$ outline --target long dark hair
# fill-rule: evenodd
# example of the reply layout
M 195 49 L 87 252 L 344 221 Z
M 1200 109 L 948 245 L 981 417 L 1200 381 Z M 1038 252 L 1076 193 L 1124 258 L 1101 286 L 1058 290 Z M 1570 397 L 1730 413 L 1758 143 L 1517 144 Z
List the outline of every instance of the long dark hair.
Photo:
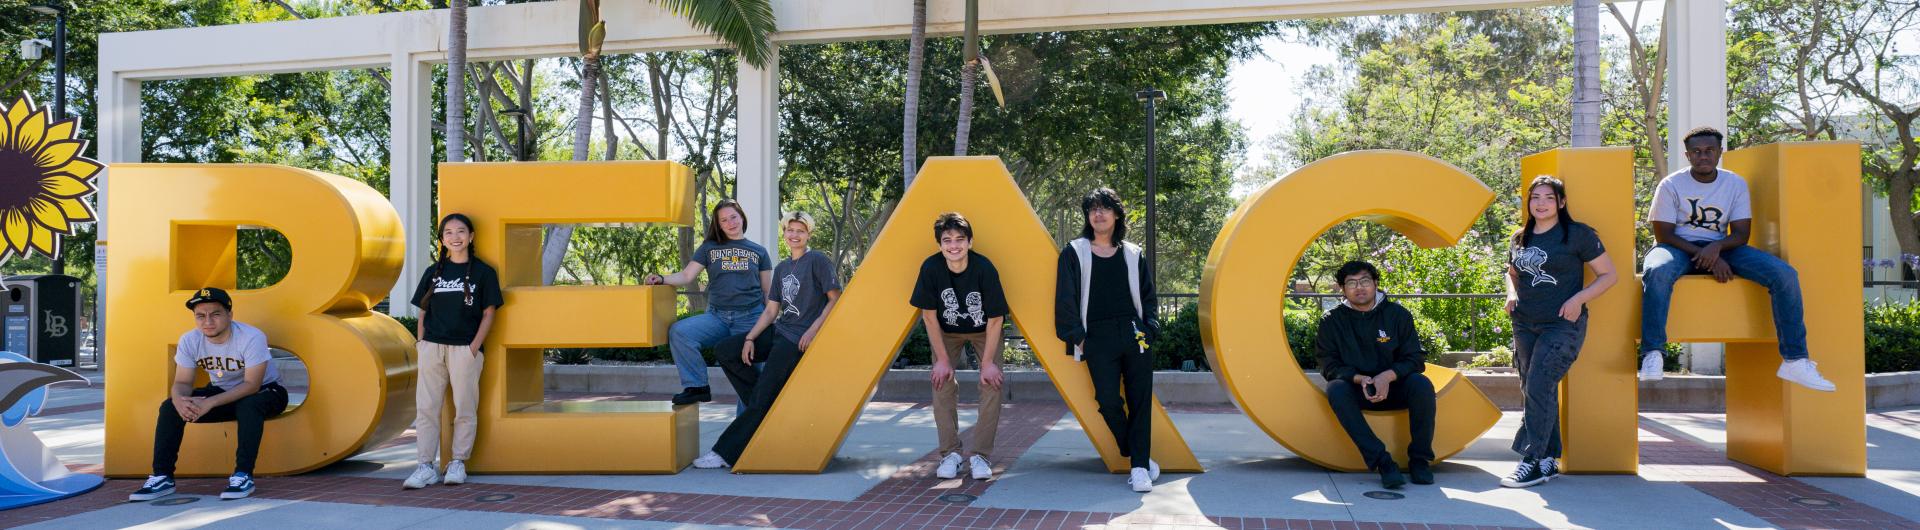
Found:
M 736 199 L 728 198 L 721 200 L 711 208 L 708 225 L 705 234 L 705 241 L 721 245 L 727 241 L 725 231 L 720 227 L 719 220 L 720 211 L 724 208 L 731 208 L 740 216 L 742 233 L 748 226 L 746 214 Z
M 1084 197 L 1081 204 L 1083 215 L 1083 229 L 1081 237 L 1091 242 L 1096 238 L 1089 219 L 1091 210 L 1097 206 L 1111 210 L 1115 216 L 1114 227 L 1112 237 L 1112 244 L 1118 246 L 1124 241 L 1126 233 L 1126 211 L 1118 195 L 1112 188 L 1103 187 L 1092 190 Z
M 479 259 L 473 251 L 475 247 L 470 241 L 468 248 L 470 261 L 462 280 L 464 299 L 464 304 L 472 305 L 474 290 L 471 278 L 472 267 L 471 263 Z M 470 233 L 474 233 L 474 224 L 469 217 L 459 213 L 450 213 L 443 217 L 438 225 L 436 233 L 436 244 L 441 238 L 449 222 L 457 222 L 467 227 Z M 438 279 L 445 264 L 449 262 L 449 252 L 444 244 L 439 244 L 438 257 L 431 278 Z M 430 288 L 419 294 L 419 305 L 424 306 L 435 290 Z
M 1522 210 L 1525 214 L 1524 225 L 1514 235 L 1512 240 L 1515 247 L 1526 247 L 1533 237 L 1536 220 L 1531 213 L 1530 201 L 1533 190 L 1541 186 L 1548 186 L 1555 195 L 1558 206 L 1557 225 L 1562 228 L 1561 243 L 1566 243 L 1575 222 L 1568 209 L 1564 183 L 1560 179 L 1547 175 L 1541 175 L 1532 180 L 1527 189 L 1527 197 L 1524 201 Z

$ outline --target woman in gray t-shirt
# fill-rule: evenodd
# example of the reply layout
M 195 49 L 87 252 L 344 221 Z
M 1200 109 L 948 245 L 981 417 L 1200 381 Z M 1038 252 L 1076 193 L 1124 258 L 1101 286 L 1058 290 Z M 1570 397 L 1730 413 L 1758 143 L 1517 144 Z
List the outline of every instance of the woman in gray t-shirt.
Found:
M 727 337 L 746 333 L 760 317 L 772 275 L 772 261 L 764 247 L 745 238 L 747 219 L 740 205 L 734 199 L 725 199 L 712 207 L 703 243 L 695 251 L 681 271 L 668 275 L 651 274 L 644 280 L 647 285 L 687 286 L 694 283 L 704 270 L 707 277 L 707 311 L 673 323 L 669 332 L 670 348 L 684 388 L 671 399 L 677 405 L 711 401 L 707 363 L 700 350 L 713 347 Z

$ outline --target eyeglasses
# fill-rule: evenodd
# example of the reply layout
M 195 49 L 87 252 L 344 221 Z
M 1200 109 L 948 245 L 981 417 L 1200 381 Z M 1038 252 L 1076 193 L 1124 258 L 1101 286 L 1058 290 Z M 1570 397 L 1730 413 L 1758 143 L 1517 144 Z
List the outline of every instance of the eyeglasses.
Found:
M 1355 289 L 1373 287 L 1376 285 L 1376 281 L 1369 278 L 1367 279 L 1361 279 L 1349 280 L 1341 284 L 1348 289 Z

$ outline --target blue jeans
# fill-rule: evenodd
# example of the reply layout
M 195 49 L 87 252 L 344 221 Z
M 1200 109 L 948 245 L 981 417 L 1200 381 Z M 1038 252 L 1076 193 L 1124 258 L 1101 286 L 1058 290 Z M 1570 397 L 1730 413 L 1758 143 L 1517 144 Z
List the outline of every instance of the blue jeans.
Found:
M 709 387 L 708 367 L 700 349 L 712 347 L 727 337 L 744 334 L 750 331 L 765 309 L 763 305 L 744 310 L 711 309 L 707 312 L 681 320 L 672 325 L 669 332 L 670 348 L 684 387 Z
M 1802 296 L 1797 271 L 1784 261 L 1762 250 L 1743 245 L 1722 252 L 1720 256 L 1737 276 L 1756 282 L 1769 290 L 1773 317 L 1781 356 L 1788 361 L 1808 358 Z M 1642 284 L 1642 351 L 1664 349 L 1667 342 L 1666 326 L 1674 283 L 1683 275 L 1690 273 L 1694 268 L 1687 253 L 1671 245 L 1659 245 L 1649 251 L 1644 262 Z M 1713 301 L 1689 301 L 1707 312 L 1720 310 Z

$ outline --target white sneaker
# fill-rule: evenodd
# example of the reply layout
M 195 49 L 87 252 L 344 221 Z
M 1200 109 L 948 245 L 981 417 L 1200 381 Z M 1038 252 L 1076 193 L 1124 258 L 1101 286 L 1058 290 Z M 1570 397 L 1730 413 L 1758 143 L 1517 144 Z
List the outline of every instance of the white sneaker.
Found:
M 991 463 L 984 458 L 976 454 L 970 457 L 969 461 L 972 478 L 976 480 L 987 480 L 992 478 L 993 473 Z
M 1148 475 L 1150 480 L 1157 481 L 1161 473 L 1161 469 L 1157 462 L 1151 459 L 1149 459 L 1147 470 L 1148 470 Z
M 1641 381 L 1661 381 L 1664 377 L 1663 367 L 1664 361 L 1664 351 L 1650 350 L 1642 354 L 1641 363 L 1637 378 Z
M 1825 392 L 1833 392 L 1837 389 L 1835 385 L 1821 376 L 1817 369 L 1817 363 L 1809 359 L 1800 359 L 1783 362 L 1776 373 L 1779 378 L 1815 390 Z
M 463 484 L 468 479 L 463 460 L 453 460 L 448 466 L 443 479 L 443 483 L 449 485 Z
M 958 477 L 958 467 L 963 462 L 963 458 L 958 452 L 948 452 L 936 469 L 936 477 L 942 479 L 952 479 Z
M 1153 488 L 1153 481 L 1150 477 L 1147 468 L 1132 468 L 1129 483 L 1133 491 L 1143 493 L 1150 492 Z
M 417 466 L 415 471 L 408 477 L 402 486 L 406 489 L 417 489 L 432 485 L 440 482 L 441 478 L 433 464 L 427 463 L 422 463 Z
M 713 451 L 709 452 L 695 460 L 692 465 L 696 468 L 701 469 L 716 469 L 725 468 L 729 466 L 725 459 Z

